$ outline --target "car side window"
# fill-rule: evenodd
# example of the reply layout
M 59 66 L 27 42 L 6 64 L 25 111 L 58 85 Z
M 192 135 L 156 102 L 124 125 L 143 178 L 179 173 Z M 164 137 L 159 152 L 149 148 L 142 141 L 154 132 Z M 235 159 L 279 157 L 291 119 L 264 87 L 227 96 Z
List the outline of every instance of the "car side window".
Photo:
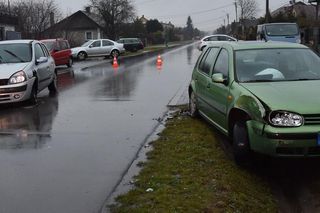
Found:
M 100 47 L 101 45 L 101 41 L 97 41 L 93 42 L 90 46 L 93 47 Z
M 50 55 L 45 45 L 44 44 L 40 44 L 45 55 L 47 57 Z
M 45 57 L 45 55 L 40 45 L 41 44 L 35 44 L 35 58 L 36 60 L 40 58 L 41 57 Z
M 229 67 L 229 58 L 227 50 L 223 49 L 222 49 L 219 54 L 216 61 L 214 68 L 213 73 L 219 73 L 223 74 L 224 77 L 228 77 Z
M 224 36 L 218 36 L 218 40 L 221 41 L 226 41 L 228 39 Z
M 219 48 L 209 48 L 205 54 L 201 62 L 200 63 L 199 67 L 200 71 L 208 75 L 209 75 L 210 71 L 211 68 L 214 62 L 214 60 L 216 53 L 217 52 Z
M 218 37 L 217 36 L 213 36 L 209 38 L 209 41 L 218 41 Z
M 59 41 L 59 45 L 61 50 L 69 49 L 68 48 L 68 46 L 66 42 L 64 41 Z
M 102 41 L 104 47 L 105 46 L 111 46 L 114 44 L 112 42 L 105 40 Z

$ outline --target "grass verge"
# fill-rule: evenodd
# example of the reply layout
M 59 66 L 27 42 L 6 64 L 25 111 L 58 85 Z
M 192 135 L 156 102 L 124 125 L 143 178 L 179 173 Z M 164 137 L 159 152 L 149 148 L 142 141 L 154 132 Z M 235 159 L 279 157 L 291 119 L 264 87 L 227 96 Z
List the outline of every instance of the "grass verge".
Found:
M 237 167 L 232 160 L 228 159 L 225 152 L 220 148 L 219 141 L 211 126 L 201 119 L 195 119 L 188 116 L 179 114 L 167 122 L 166 128 L 161 134 L 158 140 L 152 142 L 154 149 L 148 153 L 148 161 L 142 164 L 142 169 L 139 175 L 135 177 L 135 187 L 131 191 L 124 195 L 119 196 L 116 200 L 118 204 L 111 206 L 111 212 L 206 212 L 277 212 L 277 207 L 270 190 L 267 185 L 263 180 L 243 169 Z

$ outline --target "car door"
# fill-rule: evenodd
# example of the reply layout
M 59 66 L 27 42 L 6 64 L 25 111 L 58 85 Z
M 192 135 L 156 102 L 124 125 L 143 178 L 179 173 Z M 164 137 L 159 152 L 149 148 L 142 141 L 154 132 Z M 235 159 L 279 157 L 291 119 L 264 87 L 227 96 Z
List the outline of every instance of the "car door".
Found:
M 48 80 L 49 82 L 51 80 L 50 71 L 50 65 L 48 62 L 48 58 L 46 54 L 43 50 L 43 49 L 39 43 L 36 43 L 34 47 L 35 55 L 35 64 L 38 81 L 38 90 L 40 91 L 45 88 L 48 84 Z M 36 62 L 42 57 L 46 57 L 47 59 L 47 60 L 40 63 Z
M 227 100 L 229 93 L 228 81 L 229 73 L 229 59 L 230 59 L 227 49 L 222 48 L 219 53 L 217 57 L 210 77 L 210 81 L 208 81 L 206 97 L 210 106 L 210 119 L 211 119 L 222 128 L 227 129 Z M 227 84 L 221 83 L 217 83 L 212 81 L 212 75 L 216 73 L 222 73 L 225 80 L 226 79 Z
M 209 116 L 210 112 L 210 107 L 207 98 L 209 96 L 207 86 L 210 80 L 211 80 L 210 76 L 210 72 L 212 69 L 214 62 L 214 60 L 219 49 L 220 48 L 216 47 L 211 48 L 211 47 L 207 49 L 207 50 L 203 55 L 201 61 L 200 61 L 196 71 L 194 77 L 193 77 L 196 83 L 196 92 L 199 110 L 207 116 Z
M 101 40 L 98 40 L 94 41 L 88 46 L 87 51 L 88 56 L 91 56 L 100 55 L 102 51 L 101 44 Z
M 103 54 L 107 55 L 111 55 L 110 54 L 114 45 L 114 43 L 108 40 L 103 40 L 102 42 Z
M 60 63 L 58 64 L 62 65 L 67 64 L 69 60 L 70 57 L 69 46 L 67 42 L 68 41 L 61 40 L 59 41 L 58 41 L 60 48 L 59 55 L 60 53 Z

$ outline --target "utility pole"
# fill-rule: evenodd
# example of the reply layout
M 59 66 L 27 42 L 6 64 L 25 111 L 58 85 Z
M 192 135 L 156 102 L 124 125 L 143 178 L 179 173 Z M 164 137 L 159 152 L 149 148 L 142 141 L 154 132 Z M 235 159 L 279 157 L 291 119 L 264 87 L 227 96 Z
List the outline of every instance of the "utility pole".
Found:
M 236 22 L 238 22 L 238 13 L 237 6 L 237 2 L 235 0 L 234 4 L 235 6 L 236 18 Z
M 265 22 L 268 23 L 269 23 L 270 19 L 269 21 L 269 0 L 266 0 L 266 9 Z
M 227 20 L 228 26 L 230 24 L 229 13 L 227 13 Z

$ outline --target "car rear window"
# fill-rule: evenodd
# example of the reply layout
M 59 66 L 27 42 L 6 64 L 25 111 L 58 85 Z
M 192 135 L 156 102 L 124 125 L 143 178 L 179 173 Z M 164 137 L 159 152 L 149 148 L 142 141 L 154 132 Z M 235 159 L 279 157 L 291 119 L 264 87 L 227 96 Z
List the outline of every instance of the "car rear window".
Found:
M 54 49 L 55 43 L 54 41 L 44 41 L 41 43 L 44 43 L 48 50 L 51 51 Z

